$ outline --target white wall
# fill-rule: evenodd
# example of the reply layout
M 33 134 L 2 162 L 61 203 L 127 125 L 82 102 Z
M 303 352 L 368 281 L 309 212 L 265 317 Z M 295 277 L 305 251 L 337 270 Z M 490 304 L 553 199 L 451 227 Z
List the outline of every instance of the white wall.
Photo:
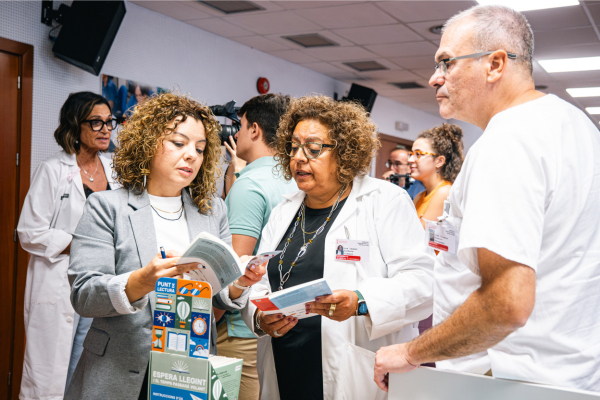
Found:
M 318 73 L 183 23 L 131 3 L 126 3 L 127 12 L 103 68 L 103 73 L 168 88 L 179 87 L 180 91 L 189 93 L 194 99 L 211 104 L 221 104 L 234 98 L 240 104 L 257 94 L 256 81 L 261 75 L 269 78 L 272 91 L 298 96 L 310 93 L 321 93 L 332 97 L 334 91 L 343 94 L 348 85 Z M 69 93 L 86 90 L 100 93 L 100 78 L 55 58 L 51 51 L 53 43 L 47 38 L 50 28 L 40 22 L 42 3 L 31 1 L 0 1 L 0 36 L 34 46 L 33 116 L 32 173 L 40 162 L 60 149 L 53 139 L 53 132 L 58 123 L 59 110 Z M 414 139 L 420 131 L 442 123 L 442 119 L 379 96 L 371 114 L 383 133 Z M 408 133 L 395 131 L 394 125 L 396 120 L 408 122 L 411 128 Z

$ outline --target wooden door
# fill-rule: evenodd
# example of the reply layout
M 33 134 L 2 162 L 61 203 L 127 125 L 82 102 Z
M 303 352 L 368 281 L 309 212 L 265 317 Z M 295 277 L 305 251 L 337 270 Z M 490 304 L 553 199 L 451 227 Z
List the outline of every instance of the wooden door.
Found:
M 375 177 L 380 179 L 385 172 L 389 170 L 385 165 L 386 161 L 389 159 L 389 155 L 392 150 L 396 149 L 399 145 L 404 147 L 407 151 L 411 151 L 413 142 L 409 140 L 396 137 L 389 135 L 383 134 L 379 134 L 379 139 L 381 143 L 381 146 L 378 152 L 376 160 L 376 166 Z
M 17 241 L 14 235 L 18 219 L 17 176 L 18 112 L 18 96 L 19 56 L 0 51 L 0 117 L 0 138 L 2 145 L 0 149 L 0 168 L 2 175 L 0 182 L 0 207 L 2 214 L 0 221 L 0 274 L 0 319 L 0 360 L 0 398 L 8 398 L 10 388 L 8 384 L 11 379 L 13 351 L 15 347 L 7 345 L 13 342 L 13 329 L 15 318 L 15 284 Z
M 0 400 L 18 398 L 22 372 L 25 339 L 24 328 L 23 305 L 28 255 L 20 248 L 16 234 L 16 229 L 21 208 L 29 187 L 30 175 L 32 82 L 33 78 L 33 47 L 6 39 L 0 37 L 0 141 L 0 170 L 2 174 L 0 181 L 0 209 L 2 213 L 0 220 L 0 294 L 0 379 Z

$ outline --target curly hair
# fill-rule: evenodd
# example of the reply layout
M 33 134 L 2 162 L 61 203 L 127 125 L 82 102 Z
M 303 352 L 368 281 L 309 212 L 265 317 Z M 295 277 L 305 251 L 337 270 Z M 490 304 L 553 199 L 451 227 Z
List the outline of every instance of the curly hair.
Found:
M 423 138 L 430 139 L 434 152 L 439 156 L 445 156 L 445 162 L 440 169 L 440 173 L 443 179 L 453 184 L 461 169 L 464 158 L 463 152 L 464 146 L 462 141 L 463 133 L 461 128 L 457 125 L 444 123 L 440 126 L 424 131 L 419 134 L 419 138 Z
M 219 164 L 221 154 L 219 134 L 221 127 L 207 106 L 201 104 L 187 96 L 171 93 L 165 93 L 153 97 L 136 106 L 132 115 L 118 136 L 119 144 L 115 152 L 113 161 L 116 178 L 125 188 L 130 189 L 138 193 L 142 193 L 144 189 L 143 184 L 144 176 L 149 174 L 151 161 L 155 157 L 159 142 L 176 130 L 178 123 L 183 122 L 189 117 L 202 122 L 205 129 L 207 142 L 204 152 L 204 158 L 198 174 L 189 186 L 194 203 L 198 206 L 200 212 L 206 214 L 212 210 L 212 199 L 216 194 L 217 190 L 216 181 L 222 172 Z M 166 127 L 178 117 L 183 117 L 171 128 Z
M 338 145 L 331 151 L 338 166 L 337 173 L 338 180 L 342 185 L 350 183 L 357 175 L 365 175 L 370 169 L 372 160 L 380 146 L 376 125 L 372 121 L 363 106 L 354 102 L 338 102 L 328 97 L 320 95 L 313 95 L 293 99 L 280 122 L 275 143 L 277 148 L 275 158 L 278 162 L 276 169 L 282 172 L 285 179 L 289 181 L 292 177 L 290 166 L 291 158 L 285 151 L 286 142 L 291 140 L 294 131 L 299 122 L 306 120 L 314 120 L 319 122 L 328 129 L 328 138 Z

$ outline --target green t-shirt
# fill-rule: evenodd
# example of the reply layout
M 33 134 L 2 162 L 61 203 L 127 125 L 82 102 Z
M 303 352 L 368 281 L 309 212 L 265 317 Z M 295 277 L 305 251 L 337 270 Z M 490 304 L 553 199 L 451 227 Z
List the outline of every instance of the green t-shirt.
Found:
M 267 223 L 272 210 L 277 205 L 283 200 L 281 195 L 298 190 L 294 180 L 288 182 L 273 169 L 277 163 L 272 156 L 259 158 L 248 165 L 240 172 L 235 174 L 237 178 L 232 186 L 225 200 L 228 211 L 229 226 L 231 234 L 243 235 L 257 238 L 257 243 L 252 254 L 256 254 L 259 247 L 263 228 Z M 228 335 L 232 337 L 246 337 L 251 338 L 255 337 L 246 326 L 237 310 L 233 312 L 226 312 L 221 321 L 227 321 Z

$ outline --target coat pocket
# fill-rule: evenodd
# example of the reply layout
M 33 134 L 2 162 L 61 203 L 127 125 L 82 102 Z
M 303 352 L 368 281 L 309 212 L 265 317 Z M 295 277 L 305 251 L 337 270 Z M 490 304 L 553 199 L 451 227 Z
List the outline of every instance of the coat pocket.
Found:
M 108 333 L 98 329 L 92 326 L 89 330 L 82 346 L 87 350 L 99 356 L 103 356 L 105 353 L 107 345 L 110 339 L 110 335 Z
M 375 359 L 375 353 L 361 347 L 353 345 L 349 343 L 345 343 L 343 347 L 344 352 L 342 366 L 343 375 L 338 382 L 335 398 L 337 400 L 349 400 L 353 399 L 372 400 L 383 400 L 387 399 L 387 393 L 379 389 L 373 380 Z

